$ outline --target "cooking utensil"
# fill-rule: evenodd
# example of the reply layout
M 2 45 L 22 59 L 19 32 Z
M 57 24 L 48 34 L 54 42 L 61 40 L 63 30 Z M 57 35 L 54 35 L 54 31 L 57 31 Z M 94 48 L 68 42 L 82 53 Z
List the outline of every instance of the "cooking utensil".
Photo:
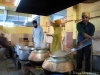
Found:
M 35 50 L 30 53 L 29 58 L 30 61 L 39 62 L 44 61 L 48 56 L 49 58 L 50 51 L 47 50 L 47 48 L 35 48 Z
M 88 41 L 84 43 L 80 46 L 77 48 L 72 48 L 70 52 L 66 53 L 65 51 L 64 55 L 56 55 L 57 56 L 50 54 L 51 57 L 61 57 L 65 56 L 64 57 L 72 53 L 72 52 L 76 52 L 76 51 L 81 49 L 93 43 L 91 42 L 93 41 L 89 40 Z
M 42 68 L 45 70 L 52 72 L 56 72 L 63 73 L 70 72 L 74 70 L 74 65 L 72 61 L 68 60 L 66 56 L 65 55 L 59 56 L 54 56 L 51 54 L 49 58 L 45 59 L 45 60 L 42 65 Z
M 89 40 L 82 45 L 77 48 L 73 48 L 72 47 L 71 52 L 68 53 L 62 52 L 57 51 L 59 52 L 55 54 L 55 53 L 50 54 L 50 57 L 46 59 L 45 60 L 42 65 L 42 68 L 45 70 L 52 72 L 57 72 L 61 73 L 72 72 L 75 68 L 73 62 L 67 58 L 67 55 L 71 54 L 71 53 L 81 49 L 82 48 L 90 44 L 91 44 L 91 40 Z M 60 51 L 61 51 L 61 50 L 60 49 Z M 57 55 L 56 56 L 56 54 L 57 54 Z
M 28 60 L 28 55 L 29 57 L 30 52 L 34 50 L 34 48 L 26 46 L 20 46 L 18 47 L 18 51 L 19 59 L 22 60 Z
M 67 53 L 67 55 L 71 53 L 81 49 L 93 43 L 91 42 L 93 41 L 89 40 L 87 41 L 77 48 L 73 48 L 72 47 L 71 52 Z

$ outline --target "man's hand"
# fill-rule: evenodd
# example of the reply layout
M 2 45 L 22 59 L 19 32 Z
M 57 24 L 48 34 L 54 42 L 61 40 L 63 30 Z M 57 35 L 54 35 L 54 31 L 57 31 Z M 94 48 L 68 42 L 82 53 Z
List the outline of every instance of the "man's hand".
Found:
M 80 42 L 78 45 L 78 47 L 83 45 L 83 42 Z
M 43 43 L 45 41 L 43 40 L 40 42 Z
M 84 32 L 84 37 L 89 38 L 96 41 L 100 40 L 100 37 L 93 37 L 85 33 Z
M 98 41 L 100 40 L 100 37 L 92 37 L 93 40 Z
M 83 35 L 84 37 L 92 39 L 92 36 L 89 35 L 85 33 Z
M 78 46 L 84 45 L 82 44 L 89 40 L 89 38 L 85 38 L 82 42 L 80 42 Z
M 47 34 L 45 35 L 50 36 L 51 36 L 53 35 Z
M 32 36 L 32 42 L 34 42 L 34 38 Z

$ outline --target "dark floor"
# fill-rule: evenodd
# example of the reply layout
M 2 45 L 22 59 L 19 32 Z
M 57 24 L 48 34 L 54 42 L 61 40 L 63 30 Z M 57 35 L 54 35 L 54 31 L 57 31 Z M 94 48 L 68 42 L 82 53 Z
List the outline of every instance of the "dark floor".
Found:
M 12 59 L 2 60 L 0 57 L 0 75 L 22 75 L 20 71 L 21 70 L 16 70 L 15 67 L 14 63 L 13 63 Z
M 12 59 L 3 60 L 0 58 L 0 75 L 22 75 L 20 70 L 17 70 L 15 69 L 15 66 L 13 62 Z M 79 74 L 79 75 L 84 75 L 84 74 Z M 84 71 L 84 68 L 83 68 L 83 71 Z M 95 74 L 92 74 L 92 75 L 95 75 Z M 87 74 L 90 75 L 90 74 Z M 84 66 L 83 66 L 84 67 Z M 99 75 L 99 74 L 98 75 Z

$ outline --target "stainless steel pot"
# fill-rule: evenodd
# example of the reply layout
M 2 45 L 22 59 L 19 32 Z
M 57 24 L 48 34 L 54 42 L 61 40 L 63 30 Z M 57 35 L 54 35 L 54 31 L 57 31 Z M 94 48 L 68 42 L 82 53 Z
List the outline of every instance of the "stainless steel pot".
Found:
M 17 45 L 16 48 L 17 55 L 19 56 L 19 50 L 20 48 L 24 48 L 24 46 Z
M 17 52 L 17 46 L 15 44 L 14 48 L 14 52 Z
M 50 51 L 48 51 L 48 50 L 44 48 L 45 49 L 41 48 L 36 48 L 35 50 L 31 52 L 28 59 L 31 61 L 36 62 L 43 62 L 48 56 L 49 58 Z
M 19 59 L 22 60 L 28 60 L 28 57 L 32 50 L 34 50 L 34 48 L 31 48 L 27 46 L 23 47 L 20 47 L 19 50 Z
M 46 59 L 45 60 L 42 65 L 42 68 L 48 71 L 52 72 L 56 72 L 63 73 L 70 72 L 74 70 L 74 65 L 72 61 L 70 60 L 68 60 L 67 56 L 64 54 L 62 54 L 58 56 L 54 55 L 50 55 L 50 57 Z
M 16 52 L 19 57 L 19 50 L 20 46 L 18 44 L 16 47 Z

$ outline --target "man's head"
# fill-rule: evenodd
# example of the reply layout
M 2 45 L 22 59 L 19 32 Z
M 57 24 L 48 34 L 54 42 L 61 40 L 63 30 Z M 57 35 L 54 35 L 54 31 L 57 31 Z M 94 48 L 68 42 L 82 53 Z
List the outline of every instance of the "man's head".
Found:
M 1 33 L 2 37 L 4 37 L 4 33 Z
M 63 23 L 62 22 L 61 27 L 65 27 L 65 23 Z
M 83 23 L 87 24 L 89 22 L 90 14 L 89 12 L 83 12 L 82 15 L 82 19 Z
M 0 37 L 2 37 L 2 34 L 0 32 Z
M 0 33 L 0 37 L 4 37 L 4 34 L 2 33 Z
M 61 21 L 60 20 L 56 20 L 54 21 L 56 26 L 59 27 L 61 25 Z
M 37 26 L 37 21 L 35 20 L 32 22 L 34 27 L 37 28 L 38 24 Z

